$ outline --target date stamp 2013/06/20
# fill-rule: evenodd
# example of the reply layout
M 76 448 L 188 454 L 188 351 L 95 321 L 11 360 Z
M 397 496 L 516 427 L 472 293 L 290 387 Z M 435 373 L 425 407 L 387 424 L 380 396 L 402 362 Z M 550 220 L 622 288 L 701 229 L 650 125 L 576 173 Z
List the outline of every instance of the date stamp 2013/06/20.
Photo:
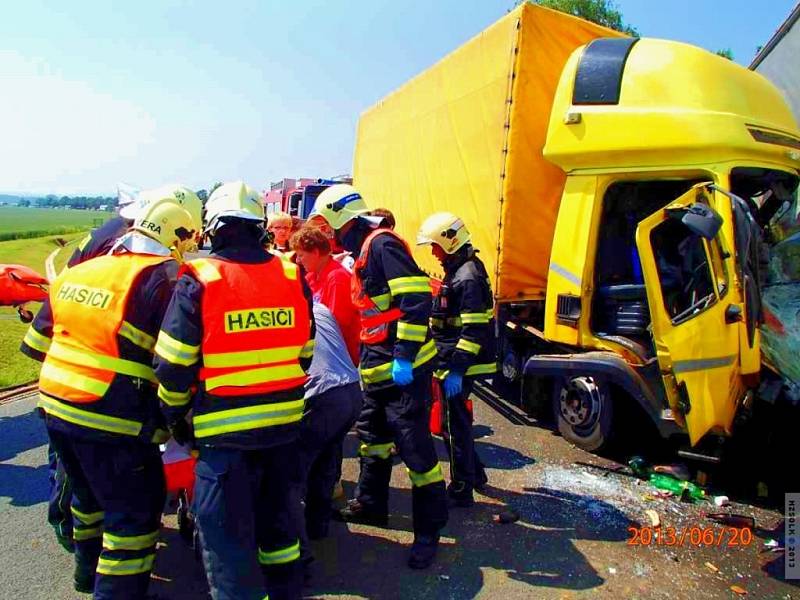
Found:
M 724 527 L 711 527 L 698 525 L 680 528 L 665 526 L 658 526 L 628 527 L 629 536 L 626 544 L 633 546 L 678 546 L 735 547 L 750 546 L 754 542 L 752 530 L 748 528 Z

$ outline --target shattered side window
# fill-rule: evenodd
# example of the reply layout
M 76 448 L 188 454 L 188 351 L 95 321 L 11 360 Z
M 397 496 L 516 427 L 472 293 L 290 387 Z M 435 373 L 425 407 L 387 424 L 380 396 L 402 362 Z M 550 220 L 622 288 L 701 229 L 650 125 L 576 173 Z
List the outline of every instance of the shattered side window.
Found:
M 794 283 L 800 282 L 800 205 L 798 205 L 798 193 L 796 188 L 793 196 L 784 202 L 770 221 L 768 226 L 770 249 L 766 281 L 767 285 Z
M 711 268 L 704 240 L 690 231 L 684 224 L 678 221 L 670 220 L 660 224 L 651 231 L 650 239 L 662 291 L 664 307 L 675 325 L 691 318 L 715 302 L 717 297 Z

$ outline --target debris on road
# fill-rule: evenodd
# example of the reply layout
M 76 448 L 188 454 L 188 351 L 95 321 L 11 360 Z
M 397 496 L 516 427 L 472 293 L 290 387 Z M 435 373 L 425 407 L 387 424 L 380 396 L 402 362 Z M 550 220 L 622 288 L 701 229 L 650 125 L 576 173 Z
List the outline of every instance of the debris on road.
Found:
M 609 570 L 609 574 L 614 575 L 616 575 L 617 571 L 616 568 L 612 567 L 609 567 L 608 572 Z
M 652 473 L 649 478 L 650 484 L 659 489 L 669 491 L 677 495 L 680 495 L 681 499 L 688 502 L 705 500 L 705 491 L 691 482 L 685 481 L 681 481 L 669 475 L 658 473 Z
M 720 524 L 743 529 L 755 529 L 755 521 L 753 517 L 745 515 L 730 513 L 706 513 L 706 518 Z
M 661 523 L 660 516 L 655 510 L 649 509 L 645 511 L 647 516 L 650 520 L 652 527 L 659 527 Z
M 730 586 L 731 591 L 739 595 L 746 595 L 749 593 L 745 589 L 737 585 L 734 585 Z
M 509 509 L 504 511 L 493 516 L 493 522 L 503 524 L 508 524 L 513 523 L 519 520 L 520 516 L 514 509 Z
M 710 570 L 715 573 L 719 573 L 719 568 L 710 562 L 704 562 L 705 566 Z
M 723 496 L 715 496 L 714 499 L 714 504 L 718 507 L 722 507 L 727 506 L 731 503 L 728 496 L 721 495 Z
M 444 581 L 448 581 L 450 580 L 450 576 L 448 575 L 443 574 L 439 575 L 439 578 Z

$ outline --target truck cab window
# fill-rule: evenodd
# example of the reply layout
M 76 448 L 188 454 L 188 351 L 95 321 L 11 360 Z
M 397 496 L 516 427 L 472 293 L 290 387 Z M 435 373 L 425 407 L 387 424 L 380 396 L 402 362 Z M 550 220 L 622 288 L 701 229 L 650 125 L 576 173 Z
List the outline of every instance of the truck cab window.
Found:
M 689 319 L 716 301 L 715 280 L 704 240 L 690 231 L 687 227 L 678 221 L 669 220 L 659 225 L 651 232 L 651 241 L 666 310 L 673 322 L 678 323 Z

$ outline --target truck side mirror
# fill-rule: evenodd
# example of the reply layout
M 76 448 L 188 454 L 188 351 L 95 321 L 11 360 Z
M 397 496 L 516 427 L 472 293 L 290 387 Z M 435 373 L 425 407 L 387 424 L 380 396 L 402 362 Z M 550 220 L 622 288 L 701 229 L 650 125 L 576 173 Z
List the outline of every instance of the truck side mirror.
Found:
M 693 233 L 708 240 L 713 240 L 721 227 L 723 221 L 721 216 L 712 208 L 704 204 L 694 203 L 688 207 L 684 207 L 672 209 L 666 209 L 669 217 L 680 221 Z

